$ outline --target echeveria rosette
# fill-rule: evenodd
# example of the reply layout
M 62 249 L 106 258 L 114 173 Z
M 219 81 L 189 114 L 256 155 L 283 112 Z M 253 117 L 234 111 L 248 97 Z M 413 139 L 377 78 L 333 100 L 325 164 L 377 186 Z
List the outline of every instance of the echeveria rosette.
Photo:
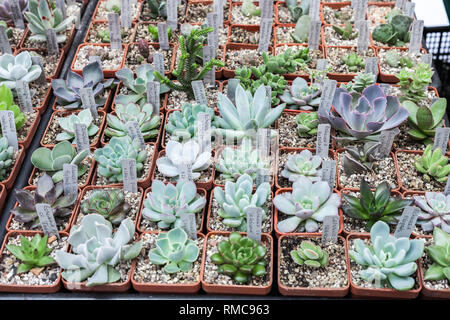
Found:
M 124 191 L 120 189 L 107 188 L 103 189 L 95 189 L 89 196 L 89 197 L 83 200 L 80 205 L 80 212 L 86 215 L 94 213 L 102 215 L 114 225 L 118 225 L 122 220 L 126 218 L 127 213 L 131 210 L 131 205 L 126 200 Z
M 287 179 L 291 182 L 294 182 L 301 177 L 307 177 L 312 181 L 316 181 L 321 180 L 321 174 L 322 170 L 318 168 L 322 165 L 322 159 L 320 156 L 314 155 L 308 150 L 303 150 L 299 153 L 293 154 L 288 154 L 288 158 L 282 171 L 281 172 L 281 176 Z
M 15 56 L 10 54 L 4 54 L 0 56 L 0 85 L 4 84 L 11 89 L 16 89 L 16 80 L 21 80 L 30 83 L 36 80 L 40 75 L 42 71 L 41 67 L 38 65 L 33 65 L 30 53 L 27 51 L 23 51 Z
M 355 92 L 351 94 L 343 88 L 337 88 L 332 101 L 333 108 L 327 111 L 319 111 L 319 118 L 323 121 L 331 124 L 333 128 L 347 135 L 340 139 L 353 141 L 378 140 L 378 134 L 382 131 L 396 128 L 402 124 L 409 116 L 409 112 L 405 108 L 401 106 L 397 97 L 391 96 L 386 96 L 383 91 L 378 85 L 374 84 L 364 89 L 361 94 Z
M 418 217 L 417 224 L 421 227 L 423 231 L 427 232 L 431 232 L 434 228 L 439 227 L 445 232 L 450 233 L 450 195 L 445 195 L 439 192 L 426 192 L 425 197 L 421 196 L 414 196 L 414 200 L 416 205 L 422 209 L 422 211 Z
M 323 181 L 318 181 L 314 183 L 306 177 L 301 177 L 294 182 L 292 192 L 286 192 L 275 196 L 273 203 L 276 208 L 281 212 L 291 217 L 279 222 L 277 226 L 278 230 L 283 233 L 291 233 L 298 229 L 309 233 L 316 232 L 319 228 L 318 222 L 322 222 L 325 216 L 338 216 L 338 211 L 341 201 L 339 194 L 332 192 L 327 182 Z
M 424 280 L 437 281 L 445 279 L 450 283 L 450 234 L 444 231 L 437 227 L 435 227 L 433 231 L 433 244 L 425 248 L 426 252 L 433 262 L 433 264 L 426 271 L 424 276 Z
M 364 280 L 371 283 L 375 286 L 381 288 L 386 284 L 390 287 L 402 291 L 410 290 L 414 287 L 415 281 L 411 276 L 417 269 L 417 265 L 416 260 L 420 258 L 424 249 L 424 239 L 418 239 L 411 240 L 405 237 L 397 238 L 389 234 L 390 230 L 388 224 L 381 221 L 377 221 L 370 230 L 370 234 L 372 246 L 366 245 L 362 239 L 355 239 L 354 244 L 355 250 L 349 250 L 349 255 L 351 259 L 364 268 L 360 273 L 360 277 Z
M 321 100 L 321 96 L 322 90 L 317 86 L 313 85 L 309 86 L 306 80 L 302 78 L 297 77 L 293 82 L 288 91 L 287 89 L 282 95 L 278 96 L 283 102 L 287 104 L 288 109 L 313 110 L 314 108 L 318 108 Z
M 94 124 L 94 119 L 90 110 L 89 109 L 85 109 L 76 114 L 71 114 L 68 116 L 59 118 L 58 121 L 59 125 L 64 131 L 56 135 L 56 141 L 63 141 L 67 140 L 72 142 L 73 144 L 77 144 L 75 132 L 75 124 L 83 124 L 87 127 L 88 136 L 91 137 L 95 136 L 99 132 L 99 127 Z

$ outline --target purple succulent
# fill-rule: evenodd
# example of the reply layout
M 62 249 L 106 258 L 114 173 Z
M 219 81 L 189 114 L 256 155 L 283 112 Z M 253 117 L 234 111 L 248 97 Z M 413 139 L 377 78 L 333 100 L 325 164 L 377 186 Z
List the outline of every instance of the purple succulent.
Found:
M 397 97 L 391 96 L 386 96 L 383 91 L 378 85 L 374 84 L 364 89 L 361 94 L 356 92 L 350 94 L 345 88 L 337 88 L 332 102 L 333 108 L 327 111 L 319 111 L 319 118 L 323 121 L 330 123 L 332 127 L 350 136 L 345 138 L 348 140 L 376 140 L 375 134 L 385 130 L 396 128 L 409 117 L 409 113 L 406 108 L 401 106 Z
M 415 204 L 423 210 L 418 217 L 417 224 L 421 226 L 424 231 L 428 232 L 432 232 L 435 227 L 440 227 L 444 232 L 450 233 L 450 195 L 445 196 L 443 193 L 435 192 L 426 192 L 425 197 L 421 196 L 414 196 Z
M 5 21 L 7 24 L 13 22 L 12 15 L 12 11 L 10 3 L 10 0 L 0 0 L 0 20 Z M 18 3 L 22 13 L 25 12 L 28 6 L 28 0 L 19 0 Z

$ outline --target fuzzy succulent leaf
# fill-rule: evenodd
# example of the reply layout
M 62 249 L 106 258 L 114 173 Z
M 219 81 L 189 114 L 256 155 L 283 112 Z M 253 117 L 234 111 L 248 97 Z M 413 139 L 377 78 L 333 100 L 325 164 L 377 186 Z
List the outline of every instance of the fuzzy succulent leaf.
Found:
M 16 81 L 21 80 L 30 83 L 36 80 L 40 75 L 42 71 L 41 67 L 37 65 L 33 65 L 32 62 L 30 53 L 27 51 L 23 51 L 15 56 L 8 54 L 3 54 L 0 58 L 0 85 L 5 84 L 8 88 L 12 89 L 16 89 Z

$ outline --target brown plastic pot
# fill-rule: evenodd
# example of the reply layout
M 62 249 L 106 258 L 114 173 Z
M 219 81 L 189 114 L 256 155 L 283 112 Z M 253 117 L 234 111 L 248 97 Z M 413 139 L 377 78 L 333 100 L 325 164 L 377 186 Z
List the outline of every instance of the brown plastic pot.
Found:
M 99 10 L 100 5 L 102 2 L 106 2 L 108 0 L 100 0 L 98 2 L 94 12 L 92 16 L 92 22 L 102 21 L 106 21 L 103 19 L 99 19 L 97 18 L 97 14 Z M 139 17 L 143 7 L 143 1 L 141 0 L 137 0 L 134 2 L 137 2 L 141 4 L 139 8 L 138 9 L 138 13 L 136 19 L 131 18 L 132 23 L 138 21 Z M 86 0 L 88 1 L 90 0 Z
M 260 30 L 260 26 L 258 25 L 250 25 L 236 24 L 232 24 L 228 29 L 227 44 L 238 44 L 236 45 L 243 44 L 247 44 L 256 45 L 255 43 L 239 42 L 232 42 L 231 40 L 231 36 L 235 30 L 240 29 L 253 33 L 258 33 L 259 35 Z M 274 38 L 272 34 L 270 46 L 274 47 L 273 46 Z M 244 39 L 244 41 L 248 40 L 249 39 Z
M 206 236 L 200 233 L 197 233 L 197 237 L 204 239 L 201 254 L 201 264 L 199 280 L 193 283 L 163 283 L 141 282 L 135 281 L 134 278 L 135 268 L 131 274 L 131 280 L 133 288 L 137 291 L 141 293 L 174 293 L 178 294 L 182 293 L 187 294 L 192 294 L 196 293 L 200 290 L 201 286 L 201 279 L 203 278 L 204 266 L 204 262 L 206 258 Z M 159 233 L 153 232 L 151 232 L 157 234 Z
M 47 135 L 50 127 L 51 127 L 53 122 L 56 121 L 54 117 L 66 117 L 71 115 L 72 114 L 77 114 L 83 110 L 78 110 L 73 112 L 71 111 L 57 111 L 53 112 L 53 113 L 42 137 L 40 142 L 41 146 L 49 148 L 52 148 L 59 142 L 55 140 L 56 144 L 46 144 L 44 143 L 44 139 Z M 103 111 L 98 111 L 99 118 L 100 117 L 102 117 L 102 120 L 99 126 L 98 125 L 99 129 L 98 132 L 90 144 L 91 149 L 92 148 L 96 148 L 99 144 L 100 139 L 106 120 L 106 113 Z M 93 139 L 91 138 L 90 138 L 90 142 Z M 74 142 L 72 144 L 75 146 Z
M 122 68 L 125 62 L 126 55 L 127 53 L 128 45 L 126 45 L 122 44 L 122 61 L 120 65 L 117 69 L 103 69 L 103 73 L 105 78 L 115 78 L 115 73 Z M 72 62 L 70 70 L 81 75 L 82 75 L 82 69 L 75 69 L 75 67 L 74 67 L 78 57 L 78 55 L 82 47 L 89 46 L 91 46 L 110 47 L 110 45 L 108 44 L 86 44 L 86 43 L 78 46 L 76 53 Z
M 269 242 L 270 248 L 270 260 L 268 265 L 270 270 L 268 271 L 269 277 L 269 283 L 265 286 L 241 285 L 227 285 L 213 284 L 205 282 L 203 275 L 201 281 L 203 290 L 208 293 L 213 294 L 226 294 L 249 295 L 267 295 L 270 291 L 272 287 L 273 279 L 273 257 L 274 253 L 273 246 L 273 239 L 270 234 L 263 233 L 261 237 L 261 242 Z M 213 235 L 224 236 L 229 236 L 231 232 L 219 232 L 217 231 L 208 233 L 206 240 L 205 255 L 207 255 L 207 242 L 209 238 Z M 204 268 L 206 265 L 206 258 L 203 265 Z M 246 234 L 240 233 L 244 236 Z
M 92 21 L 87 32 L 86 33 L 85 37 L 83 39 L 83 43 L 92 43 L 90 42 L 89 41 L 89 36 L 92 29 L 93 33 L 94 28 L 98 25 L 102 25 L 102 24 L 106 26 L 106 28 L 109 28 L 108 21 L 109 20 L 94 20 L 96 21 Z M 132 26 L 131 28 L 132 30 L 131 34 L 131 38 L 129 42 L 121 41 L 125 44 L 127 44 L 133 42 L 135 38 L 136 32 L 137 23 L 133 22 L 132 21 Z
M 58 276 L 54 283 L 49 285 L 33 285 L 11 284 L 0 284 L 0 292 L 15 293 L 53 293 L 58 292 L 61 286 L 61 269 L 58 273 Z M 28 231 L 11 231 L 6 234 L 0 252 L 0 257 L 6 249 L 5 249 L 8 238 L 17 236 L 21 235 L 26 236 L 33 236 L 37 233 L 32 233 Z M 69 235 L 66 233 L 60 232 L 59 235 L 64 237 Z M 38 232 L 42 235 L 44 233 Z
M 325 21 L 323 9 L 324 6 L 329 7 L 333 9 L 333 11 L 336 11 L 344 7 L 350 6 L 351 5 L 350 1 L 344 1 L 342 2 L 335 2 L 321 3 L 320 8 L 319 15 L 320 13 L 320 18 L 322 25 L 327 24 L 327 21 Z M 366 14 L 366 21 L 367 19 L 367 12 Z
M 48 76 L 47 75 L 45 80 L 50 81 L 59 77 L 60 72 L 65 58 L 65 51 L 61 49 L 59 51 L 59 60 L 56 68 L 52 74 Z M 36 52 L 40 53 L 43 56 L 45 56 L 47 51 L 46 49 L 21 49 L 17 51 L 17 55 L 18 54 L 24 51 L 29 51 Z
M 389 83 L 396 83 L 400 82 L 396 75 L 392 74 L 389 74 L 382 72 L 382 62 L 380 57 L 379 60 L 379 74 L 380 82 Z M 384 46 L 382 47 L 377 47 L 377 55 L 378 57 L 378 53 L 381 49 L 386 50 L 393 50 L 393 49 L 401 51 L 408 51 L 409 49 L 410 48 L 400 47 L 388 47 Z M 421 47 L 421 52 L 425 54 L 428 52 L 425 49 Z
M 44 46 L 41 48 L 26 47 L 25 44 L 27 38 L 32 35 L 32 34 L 29 28 L 27 27 L 20 43 L 20 48 L 28 51 L 34 49 L 42 49 L 46 47 Z M 60 48 L 63 50 L 63 54 L 67 53 L 70 48 L 76 32 L 75 28 L 74 24 L 71 30 L 70 36 L 67 37 L 66 44 L 62 47 Z
M 224 78 L 233 78 L 235 77 L 235 73 L 234 69 L 229 69 L 227 68 L 226 53 L 228 50 L 231 51 L 238 51 L 246 49 L 252 49 L 256 51 L 257 51 L 258 47 L 258 45 L 252 44 L 236 44 L 228 43 L 224 48 L 223 53 L 223 57 L 222 61 L 225 63 L 225 67 L 223 69 L 223 74 Z M 272 47 L 269 47 L 268 53 L 272 53 L 273 50 Z
M 280 293 L 284 296 L 297 296 L 320 297 L 332 297 L 337 298 L 346 296 L 348 294 L 350 286 L 350 282 L 348 281 L 345 287 L 338 288 L 324 287 L 320 288 L 310 287 L 289 287 L 282 284 L 280 280 L 280 268 L 282 260 L 281 255 L 282 247 L 281 249 L 282 240 L 287 237 L 294 237 L 290 235 L 284 235 L 278 238 L 278 269 L 277 276 L 278 286 Z M 321 236 L 309 234 L 304 234 L 306 235 L 295 236 L 303 239 L 314 238 L 318 238 Z M 338 236 L 338 239 L 342 241 L 342 244 L 345 248 L 345 240 L 342 236 Z M 346 247 L 345 250 L 345 259 L 348 260 L 348 252 Z M 348 267 L 347 269 L 347 279 L 351 276 Z
M 399 291 L 394 289 L 388 288 L 368 288 L 357 286 L 353 283 L 351 276 L 349 278 L 352 297 L 357 298 L 367 298 L 374 299 L 372 298 L 391 299 L 412 299 L 417 298 L 422 288 L 422 277 L 418 269 L 416 272 L 417 277 L 416 279 L 419 286 L 417 289 L 413 289 L 405 291 Z M 350 233 L 346 238 L 346 251 L 349 252 L 349 246 L 350 239 L 358 238 L 363 239 L 370 239 L 370 235 L 360 234 L 356 234 Z M 347 257 L 347 267 L 351 275 L 351 264 L 350 259 L 351 258 Z M 416 262 L 420 265 L 420 259 Z
M 142 212 L 145 206 L 144 205 L 144 201 L 147 197 L 152 188 L 150 187 L 146 189 L 142 199 L 137 219 L 136 226 L 139 233 L 155 233 L 167 231 L 168 230 L 147 230 L 141 229 L 140 224 L 141 222 L 144 218 Z M 201 195 L 202 197 L 206 199 L 206 201 L 205 205 L 201 213 L 201 220 L 200 229 L 196 230 L 199 235 L 202 231 L 202 228 L 205 216 L 205 212 L 207 207 L 206 203 L 207 203 L 207 191 L 203 189 L 199 188 L 197 188 L 197 193 Z M 196 213 L 196 218 L 199 218 L 198 217 Z M 166 185 L 168 184 L 167 182 Z
M 20 145 L 22 145 L 26 150 L 30 146 L 31 142 L 33 139 L 40 122 L 40 118 L 41 118 L 40 114 L 38 110 L 35 110 L 36 114 L 36 116 L 34 120 L 28 128 L 27 134 L 25 138 L 26 139 L 20 140 L 18 141 Z
M 276 3 L 275 1 L 274 12 L 274 21 L 275 25 L 287 24 L 291 24 L 290 23 L 282 22 L 280 21 L 279 16 L 280 7 L 286 7 L 285 1 L 277 1 Z M 293 24 L 295 25 L 296 24 L 292 22 L 292 24 Z
M 5 186 L 1 183 L 0 184 L 0 218 L 3 212 L 3 208 L 6 198 L 7 194 Z
M 21 166 L 25 156 L 25 148 L 21 145 L 19 144 L 18 154 L 15 162 L 10 174 L 9 175 L 5 180 L 1 181 L 0 182 L 4 185 L 7 190 L 10 190 L 12 187 L 21 168 Z
M 169 70 L 164 70 L 164 75 L 168 77 L 172 74 L 175 65 L 177 52 L 178 45 L 176 44 L 169 43 L 169 50 L 172 51 L 172 55 L 170 63 L 170 67 Z M 137 46 L 139 42 L 132 42 L 134 43 L 130 43 L 127 47 L 127 51 L 125 55 L 124 61 L 122 65 L 122 67 L 130 68 L 131 69 L 127 62 L 128 54 L 130 52 L 131 52 L 133 46 Z M 151 46 L 156 50 L 160 49 L 159 48 L 159 43 L 151 42 L 150 41 L 149 46 Z M 134 74 L 136 75 L 136 73 L 134 70 Z M 139 66 L 137 64 L 136 68 Z

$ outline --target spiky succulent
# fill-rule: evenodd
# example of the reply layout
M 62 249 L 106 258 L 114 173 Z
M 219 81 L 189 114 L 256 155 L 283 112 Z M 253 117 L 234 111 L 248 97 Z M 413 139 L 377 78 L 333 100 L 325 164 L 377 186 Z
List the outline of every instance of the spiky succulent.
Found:
M 246 284 L 253 276 L 260 277 L 266 274 L 266 268 L 267 262 L 265 257 L 267 250 L 265 246 L 258 243 L 258 241 L 245 237 L 236 232 L 232 232 L 227 240 L 219 242 L 217 246 L 218 252 L 213 254 L 211 257 L 211 261 L 219 266 L 218 268 L 218 272 L 232 277 L 238 284 Z
M 293 82 L 288 92 L 288 90 L 278 97 L 286 104 L 288 109 L 313 110 L 319 106 L 321 99 L 321 95 L 322 91 L 318 86 L 314 84 L 308 85 L 307 81 L 303 78 L 297 77 Z
M 371 283 L 375 286 L 380 288 L 386 285 L 394 289 L 402 291 L 409 290 L 414 287 L 415 281 L 411 276 L 417 269 L 417 265 L 416 260 L 420 258 L 424 249 L 424 239 L 418 239 L 411 240 L 405 237 L 397 238 L 389 234 L 390 230 L 388 224 L 382 221 L 378 221 L 372 227 L 370 231 L 370 235 L 372 246 L 366 245 L 362 239 L 355 239 L 354 244 L 354 250 L 349 250 L 349 255 L 351 259 L 364 268 L 360 273 L 360 277 L 364 280 Z
M 18 130 L 23 127 L 26 122 L 26 118 L 25 113 L 21 112 L 20 108 L 14 102 L 13 95 L 11 89 L 4 84 L 3 83 L 0 87 L 0 111 L 12 111 L 14 114 L 14 119 L 16 130 Z
M 410 34 L 409 30 L 413 19 L 409 16 L 398 13 L 389 15 L 386 23 L 376 26 L 372 33 L 373 40 L 386 44 L 390 46 L 401 47 L 410 41 Z
M 111 223 L 102 216 L 98 214 L 90 214 L 83 217 L 80 225 L 76 225 L 72 227 L 68 241 L 72 248 L 72 253 L 68 253 L 63 250 L 56 251 L 55 260 L 63 270 L 62 277 L 69 282 L 81 282 L 87 279 L 86 286 L 90 287 L 104 284 L 117 282 L 122 276 L 115 266 L 121 262 L 123 262 L 131 260 L 138 256 L 142 247 L 142 241 L 132 243 L 135 231 L 135 227 L 133 221 L 129 218 L 123 220 L 114 234 Z
M 11 171 L 11 167 L 13 166 L 14 162 L 14 150 L 13 146 L 9 146 L 8 141 L 6 137 L 1 137 L 0 140 L 0 181 L 2 181 L 6 179 L 9 175 Z
M 321 180 L 322 169 L 319 169 L 322 163 L 322 158 L 317 155 L 313 155 L 310 150 L 305 149 L 298 153 L 292 153 L 288 154 L 288 157 L 283 169 L 281 172 L 281 176 L 290 180 L 288 181 L 294 182 L 301 177 L 307 177 L 312 181 L 316 181 Z
M 236 181 L 241 175 L 248 174 L 253 179 L 255 179 L 259 169 L 269 169 L 270 165 L 269 160 L 262 158 L 258 149 L 252 147 L 252 143 L 250 139 L 243 139 L 241 145 L 235 148 L 229 147 L 224 148 L 220 154 L 217 162 L 215 166 L 217 173 L 220 173 L 221 179 L 228 181 Z
M 49 5 L 49 1 L 45 0 L 29 0 L 29 11 L 25 12 L 24 15 L 28 22 L 28 27 L 33 35 L 29 36 L 31 41 L 46 42 L 46 30 L 50 29 L 54 29 L 57 35 L 57 42 L 61 43 L 67 40 L 67 36 L 63 33 L 69 28 L 70 28 L 75 20 L 75 16 L 69 16 L 65 19 L 63 19 L 63 14 L 59 8 L 52 9 Z
M 179 141 L 186 141 L 191 139 L 197 136 L 198 132 L 198 118 L 200 113 L 204 113 L 209 114 L 211 121 L 211 127 L 215 127 L 217 122 L 213 109 L 208 107 L 205 105 L 196 104 L 192 105 L 188 103 L 184 103 L 181 110 L 176 110 L 170 113 L 165 127 L 166 131 L 170 136 L 168 137 L 172 140 Z
M 434 137 L 436 129 L 442 127 L 444 122 L 443 118 L 446 112 L 447 102 L 446 98 L 440 98 L 432 103 L 430 107 L 417 104 L 408 100 L 403 102 L 403 106 L 409 111 L 408 123 L 411 129 L 407 131 L 408 134 L 412 139 L 422 141 L 427 145 L 432 143 L 432 137 Z
M 211 164 L 211 153 L 207 151 L 200 153 L 200 146 L 196 141 L 190 140 L 185 143 L 180 143 L 176 141 L 170 140 L 167 144 L 164 157 L 159 158 L 156 162 L 159 171 L 165 176 L 171 178 L 178 178 L 180 173 L 180 166 L 184 164 L 191 164 L 192 168 L 192 179 L 194 180 L 199 178 L 202 171 L 206 170 Z
M 194 263 L 198 258 L 200 250 L 194 240 L 189 239 L 185 231 L 181 228 L 175 228 L 166 233 L 160 233 L 156 241 L 156 247 L 150 250 L 148 255 L 150 262 L 156 265 L 164 265 L 163 271 L 169 274 L 180 272 L 187 272 L 192 269 Z
M 277 195 L 273 201 L 274 206 L 281 212 L 292 217 L 280 221 L 277 226 L 279 231 L 285 233 L 293 232 L 298 229 L 301 232 L 316 232 L 319 228 L 318 222 L 322 222 L 325 216 L 338 216 L 338 209 L 341 203 L 340 195 L 331 192 L 329 184 L 324 181 L 313 182 L 309 179 L 305 177 L 301 177 L 294 182 L 292 192 L 288 192 Z
M 32 62 L 30 53 L 27 51 L 23 51 L 15 56 L 8 54 L 3 54 L 0 58 L 0 85 L 4 84 L 11 89 L 16 89 L 16 80 L 22 80 L 26 82 L 30 83 L 37 79 L 40 75 L 42 71 L 41 67 L 38 65 L 33 65 Z
M 4 0 L 0 1 L 0 20 L 5 21 L 7 24 L 13 22 L 13 15 L 10 0 Z M 17 2 L 21 11 L 23 15 L 26 10 L 28 6 L 28 0 L 19 0 Z
M 349 21 L 348 20 L 345 26 L 346 27 L 342 27 L 335 25 L 332 26 L 333 30 L 339 35 L 340 35 L 342 40 L 351 40 L 355 39 L 358 35 L 358 32 L 355 30 L 353 30 L 353 27 L 351 22 Z
M 80 89 L 85 88 L 91 88 L 93 92 L 97 106 L 103 106 L 106 102 L 106 98 L 103 97 L 105 90 L 113 87 L 114 83 L 114 79 L 110 79 L 104 80 L 103 73 L 101 66 L 98 62 L 93 62 L 85 66 L 82 71 L 82 76 L 69 70 L 66 80 L 62 79 L 53 79 L 51 84 L 55 95 L 58 99 L 58 104 L 62 105 L 64 108 L 69 110 L 82 108 L 82 102 L 80 93 Z
M 165 0 L 147 0 L 147 3 L 150 9 L 150 17 L 153 19 L 159 18 L 157 17 L 166 18 L 167 16 L 167 5 Z
M 297 124 L 297 132 L 300 137 L 309 137 L 317 134 L 318 128 L 319 120 L 317 112 L 310 112 L 306 113 L 299 113 L 296 117 L 295 119 Z
M 178 182 L 176 186 L 170 183 L 166 185 L 161 181 L 157 180 L 154 180 L 151 187 L 152 189 L 147 195 L 147 197 L 144 201 L 144 207 L 142 213 L 143 217 L 153 222 L 157 222 L 158 228 L 163 229 L 182 227 L 183 223 L 180 216 L 191 213 L 198 213 L 203 209 L 206 204 L 206 198 L 198 193 L 194 182 L 185 180 Z
M 227 226 L 243 232 L 247 231 L 247 222 L 246 217 L 248 208 L 253 207 L 258 207 L 262 209 L 262 221 L 267 220 L 267 211 L 265 207 L 271 188 L 268 182 L 261 183 L 253 194 L 253 188 L 254 184 L 252 179 L 249 175 L 245 174 L 238 178 L 236 182 L 227 181 L 225 184 L 225 190 L 218 186 L 214 190 L 214 198 L 219 205 L 218 215 L 223 219 L 222 223 Z
M 424 276 L 424 280 L 433 280 L 431 281 L 447 279 L 450 284 L 450 235 L 439 228 L 435 227 L 433 233 L 433 245 L 426 247 L 425 250 L 430 258 L 434 263 L 426 271 Z
M 262 84 L 257 90 L 253 96 L 249 91 L 245 91 L 241 85 L 237 85 L 235 96 L 236 105 L 234 105 L 228 97 L 219 93 L 219 100 L 218 107 L 221 117 L 216 118 L 218 127 L 212 130 L 217 134 L 227 138 L 240 140 L 246 137 L 255 137 L 259 128 L 268 128 L 279 118 L 285 107 L 285 104 L 283 104 L 271 109 L 269 100 L 267 97 L 265 88 Z M 277 133 L 272 129 L 271 137 L 275 137 Z
M 353 78 L 352 82 L 350 82 L 346 84 L 342 83 L 341 87 L 345 89 L 350 93 L 356 92 L 361 93 L 366 88 L 376 83 L 376 77 L 374 74 L 370 73 L 358 72 L 356 76 Z
M 426 148 L 422 156 L 416 156 L 414 164 L 416 170 L 424 175 L 423 177 L 426 182 L 429 182 L 433 177 L 437 182 L 445 183 L 450 173 L 450 164 L 448 164 L 448 158 L 444 155 L 443 155 L 440 147 L 436 148 L 433 152 L 433 145 L 429 144 Z
M 40 234 L 36 234 L 31 241 L 22 235 L 20 237 L 20 246 L 10 244 L 6 244 L 6 249 L 17 258 L 22 262 L 18 267 L 16 272 L 19 274 L 26 272 L 36 267 L 45 267 L 55 263 L 55 261 L 50 255 L 52 249 L 48 247 L 47 243 L 48 241 L 48 235 L 41 236 Z
M 18 206 L 10 211 L 13 216 L 13 219 L 19 222 L 24 223 L 27 229 L 35 229 L 40 226 L 40 222 L 36 207 L 37 204 L 47 204 L 51 206 L 53 215 L 58 226 L 62 224 L 72 214 L 73 206 L 77 199 L 77 194 L 73 193 L 68 194 L 64 194 L 63 182 L 55 184 L 49 175 L 45 174 L 39 178 L 34 193 L 29 190 L 21 189 L 14 189 L 14 196 L 18 204 Z
M 450 195 L 446 195 L 442 193 L 436 192 L 426 192 L 425 197 L 421 196 L 414 196 L 414 201 L 416 205 L 422 209 L 421 213 L 418 217 L 417 224 L 421 227 L 423 231 L 430 232 L 438 227 L 447 233 L 450 233 Z
M 406 99 L 411 100 L 417 103 L 421 101 L 426 99 L 427 86 L 432 83 L 432 77 L 434 72 L 432 67 L 425 63 L 421 62 L 416 65 L 413 69 L 407 68 L 403 68 L 396 76 L 399 80 L 398 84 L 400 88 Z
M 122 165 L 122 159 L 132 159 L 136 160 L 136 172 L 138 180 L 144 168 L 144 162 L 148 156 L 147 152 L 144 148 L 142 150 L 138 139 L 136 138 L 132 140 L 128 135 L 123 137 L 113 137 L 105 147 L 94 150 L 94 157 L 98 164 L 97 171 L 98 175 L 102 176 L 112 183 L 119 183 L 123 182 Z
M 131 209 L 131 205 L 127 202 L 123 190 L 117 189 L 106 188 L 104 189 L 97 189 L 93 190 L 89 197 L 83 200 L 80 205 L 80 209 L 82 213 L 86 215 L 95 213 L 96 214 L 100 214 L 108 220 L 114 225 L 117 225 L 125 218 L 127 214 Z
M 134 103 L 129 103 L 125 105 L 121 104 L 116 104 L 115 109 L 115 115 L 111 114 L 107 114 L 107 126 L 104 132 L 107 137 L 122 137 L 128 135 L 127 123 L 130 121 L 136 121 L 145 140 L 149 140 L 158 136 L 160 124 L 161 124 L 161 116 L 154 114 L 154 106 L 150 103 L 146 103 L 141 106 Z
M 41 147 L 34 151 L 31 157 L 32 164 L 37 168 L 51 175 L 54 182 L 57 183 L 63 180 L 63 164 L 73 164 L 78 166 L 78 178 L 88 171 L 88 167 L 81 162 L 89 155 L 89 150 L 87 149 L 80 151 L 77 155 L 77 152 L 70 142 L 66 141 L 62 141 L 55 145 L 52 149 Z
M 337 88 L 332 101 L 333 108 L 329 110 L 324 110 L 319 112 L 319 117 L 323 122 L 330 123 L 332 127 L 346 135 L 343 139 L 348 140 L 378 140 L 377 134 L 384 130 L 392 129 L 397 127 L 407 118 L 409 114 L 408 110 L 401 106 L 397 98 L 393 96 L 386 96 L 383 91 L 378 85 L 374 84 L 364 89 L 361 94 L 356 92 L 351 94 L 343 88 Z
M 367 142 L 363 145 L 353 146 L 347 146 L 343 149 L 346 151 L 342 159 L 342 162 L 345 174 L 348 175 L 362 173 L 373 170 L 374 162 L 378 159 L 377 155 L 379 147 L 382 144 L 378 142 Z
M 324 267 L 328 265 L 328 257 L 329 259 L 328 253 L 324 250 L 322 250 L 320 246 L 316 245 L 310 241 L 303 240 L 296 250 L 291 250 L 290 254 L 293 261 L 300 265 L 305 265 L 309 267 L 317 268 Z
M 368 232 L 371 229 L 372 225 L 378 221 L 383 221 L 390 224 L 396 224 L 404 208 L 411 204 L 413 200 L 402 200 L 401 198 L 391 197 L 391 188 L 388 182 L 383 182 L 377 186 L 373 194 L 368 183 L 363 179 L 361 182 L 359 198 L 348 194 L 344 194 L 343 197 L 345 201 L 342 206 L 343 212 L 348 216 L 355 219 L 366 221 L 365 227 Z
M 91 111 L 88 109 L 84 109 L 77 114 L 73 113 L 66 117 L 58 118 L 57 122 L 63 131 L 56 135 L 56 141 L 69 141 L 76 145 L 75 126 L 77 124 L 84 124 L 86 127 L 88 132 L 88 136 L 91 137 L 95 136 L 99 132 L 99 127 L 93 123 L 94 119 L 93 119 Z
M 363 59 L 358 54 L 353 52 L 347 55 L 341 56 L 341 60 L 343 64 L 347 65 L 349 71 L 352 72 L 357 72 L 359 68 L 363 68 L 365 67 L 365 63 Z

